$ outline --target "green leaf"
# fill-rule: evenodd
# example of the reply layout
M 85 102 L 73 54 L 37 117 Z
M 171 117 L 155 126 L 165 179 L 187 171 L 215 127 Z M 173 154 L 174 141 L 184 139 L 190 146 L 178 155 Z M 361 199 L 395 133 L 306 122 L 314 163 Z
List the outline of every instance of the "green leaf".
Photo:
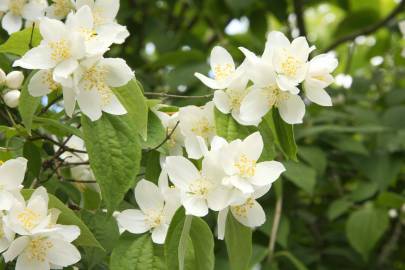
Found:
M 215 265 L 214 246 L 214 239 L 210 228 L 204 220 L 198 217 L 193 217 L 191 226 L 190 231 L 190 238 L 191 238 L 195 253 L 196 268 L 194 269 L 201 270 L 213 270 Z
M 336 200 L 330 204 L 330 205 L 327 212 L 327 216 L 330 221 L 331 221 L 337 218 L 347 212 L 353 204 L 351 201 L 347 200 L 347 198 L 343 198 Z
M 38 46 L 42 38 L 39 32 L 38 28 L 35 28 L 33 32 L 31 28 L 27 28 L 21 31 L 13 33 L 4 44 L 0 45 L 0 53 L 8 53 L 17 55 L 21 56 L 25 54 L 30 48 L 31 34 L 32 36 L 32 44 L 31 42 L 32 47 Z
M 277 109 L 272 109 L 263 119 L 271 129 L 273 131 L 273 135 L 276 145 L 278 145 L 280 149 L 283 153 L 286 158 L 292 160 L 297 161 L 297 147 L 295 142 L 293 126 L 284 122 L 281 118 Z
M 83 136 L 79 129 L 65 124 L 57 120 L 43 117 L 40 117 L 34 116 L 33 121 L 35 124 L 39 124 L 46 127 L 48 126 L 52 128 L 58 129 L 58 130 L 62 131 L 67 134 L 72 134 L 80 138 Z
M 304 147 L 300 146 L 298 152 L 299 157 L 313 167 L 320 174 L 318 175 L 323 175 L 326 169 L 327 163 L 327 159 L 325 154 L 320 148 L 316 147 Z
M 272 130 L 268 124 L 267 125 L 266 121 L 263 121 L 259 124 L 258 129 L 259 131 L 262 136 L 264 144 L 264 148 L 259 161 L 265 161 L 274 160 L 277 154 L 276 152 L 274 138 Z
M 131 80 L 127 85 L 113 89 L 114 93 L 125 108 L 127 110 L 130 121 L 132 121 L 133 126 L 136 127 L 136 132 L 142 136 L 142 138 L 146 140 L 147 136 L 148 112 L 148 106 L 146 100 L 140 87 L 136 80 Z
M 252 232 L 250 228 L 246 227 L 241 224 L 235 219 L 231 213 L 228 213 L 226 224 L 225 239 L 226 246 L 227 248 L 230 267 L 231 270 L 245 270 L 249 269 L 249 265 L 252 254 Z
M 214 112 L 216 131 L 217 135 L 224 138 L 229 141 L 231 141 L 237 139 L 243 139 L 245 138 L 252 133 L 252 131 L 250 127 L 240 125 L 234 120 L 230 114 L 224 114 L 217 109 L 215 107 Z
M 378 196 L 377 201 L 378 204 L 384 206 L 388 208 L 396 208 L 398 209 L 402 207 L 405 203 L 405 198 L 403 195 L 394 193 L 395 192 L 383 192 Z
M 147 140 L 142 142 L 142 147 L 145 148 L 154 148 L 156 147 L 164 141 L 166 137 L 166 131 L 162 124 L 162 123 L 158 117 L 153 112 L 149 111 L 148 118 L 147 136 Z
M 281 251 L 276 253 L 275 253 L 274 257 L 276 258 L 279 257 L 283 257 L 287 258 L 290 262 L 295 268 L 295 269 L 300 270 L 308 270 L 308 268 L 298 259 L 292 254 L 290 252 L 286 251 Z
M 283 175 L 286 178 L 305 191 L 310 194 L 313 194 L 316 182 L 316 171 L 312 168 L 302 163 L 297 163 L 290 161 L 284 163 L 286 170 Z
M 346 226 L 346 235 L 352 247 L 362 255 L 365 260 L 367 260 L 370 252 L 377 243 L 387 229 L 389 224 L 389 220 L 387 212 L 383 210 L 374 208 L 372 205 L 366 205 L 365 207 L 352 213 L 347 221 Z
M 41 97 L 34 97 L 29 94 L 28 90 L 28 86 L 30 79 L 31 79 L 35 72 L 31 72 L 29 77 L 26 80 L 21 90 L 21 92 L 18 109 L 20 113 L 22 120 L 23 123 L 28 133 L 30 134 L 35 111 L 36 111 L 40 103 L 41 99 Z
M 49 203 L 48 208 L 55 208 L 60 209 L 61 213 L 58 220 L 58 224 L 71 225 L 77 225 L 80 229 L 81 233 L 78 239 L 74 243 L 79 246 L 96 247 L 103 249 L 103 248 L 100 244 L 96 239 L 89 229 L 77 215 L 57 198 L 53 194 L 48 194 L 49 198 Z M 25 199 L 28 200 L 34 191 L 33 189 L 23 189 L 22 194 Z
M 115 209 L 123 199 L 126 193 L 135 183 L 136 177 L 140 167 L 141 153 L 139 138 L 133 131 L 131 123 L 125 115 L 120 117 L 105 114 L 98 120 L 93 122 L 85 116 L 82 117 L 83 136 L 89 156 L 90 164 L 101 190 L 102 196 L 110 213 Z
M 123 234 L 118 244 L 114 249 L 112 253 L 109 266 L 111 270 L 161 270 L 166 269 L 159 253 L 159 248 L 153 245 L 151 238 L 149 234 L 145 234 L 139 237 L 127 234 Z

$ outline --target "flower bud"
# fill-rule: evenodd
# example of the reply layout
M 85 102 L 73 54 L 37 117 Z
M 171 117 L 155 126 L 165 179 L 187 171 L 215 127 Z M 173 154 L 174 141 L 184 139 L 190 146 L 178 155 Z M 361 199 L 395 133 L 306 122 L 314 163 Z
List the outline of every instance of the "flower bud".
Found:
M 11 108 L 14 108 L 18 106 L 19 102 L 20 95 L 20 91 L 18 90 L 8 90 L 3 96 L 4 101 L 7 106 Z
M 24 79 L 24 76 L 22 72 L 20 71 L 13 71 L 6 75 L 6 86 L 11 89 L 20 89 Z
M 1 69 L 0 70 L 0 86 L 3 86 L 6 81 L 6 76 L 5 72 Z

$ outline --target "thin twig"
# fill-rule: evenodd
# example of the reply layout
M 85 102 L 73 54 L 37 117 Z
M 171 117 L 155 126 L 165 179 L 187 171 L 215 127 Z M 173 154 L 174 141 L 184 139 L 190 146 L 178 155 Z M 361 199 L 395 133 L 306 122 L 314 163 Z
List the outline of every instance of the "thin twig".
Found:
M 268 259 L 268 263 L 270 264 L 273 258 L 274 254 L 275 245 L 277 237 L 278 229 L 281 218 L 282 208 L 282 203 L 283 197 L 282 199 L 282 194 L 281 192 L 276 202 L 275 212 L 273 222 L 268 250 L 269 249 Z
M 178 120 L 175 125 L 169 134 L 167 134 L 166 138 L 157 146 L 148 150 L 147 152 L 154 151 L 152 150 L 156 150 L 166 143 L 171 137 L 175 131 L 178 126 L 180 122 Z
M 57 97 L 53 100 L 49 102 L 48 103 L 39 113 L 38 116 L 40 116 L 49 110 L 50 106 L 51 107 L 56 103 L 62 99 L 62 96 L 59 96 Z
M 65 163 L 61 166 L 64 167 L 77 166 L 84 165 L 88 165 L 90 164 L 89 161 L 85 161 L 81 162 L 77 162 Z
M 210 98 L 214 95 L 213 94 L 201 95 L 196 96 L 178 95 L 163 93 L 149 92 L 145 92 L 144 95 L 147 96 L 155 96 L 159 97 L 174 98 L 188 99 L 195 98 Z
M 75 183 L 83 183 L 87 184 L 94 183 L 98 183 L 94 180 L 83 180 L 67 179 L 63 179 L 63 181 Z
M 70 152 L 83 153 L 87 153 L 87 151 L 76 149 L 72 149 L 74 148 L 67 147 L 53 139 L 43 135 L 38 135 L 38 137 L 36 137 L 30 138 L 31 141 L 40 140 L 46 140 L 62 148 L 63 148 L 64 151 Z
M 338 39 L 326 48 L 324 51 L 325 52 L 332 50 L 341 44 L 355 39 L 356 37 L 364 35 L 368 35 L 376 31 L 387 24 L 397 15 L 402 11 L 404 10 L 405 4 L 405 0 L 402 0 L 397 6 L 396 8 L 392 10 L 390 14 L 389 14 L 382 20 L 376 23 L 365 28 L 350 34 L 342 37 Z
M 390 238 L 383 248 L 378 259 L 378 264 L 379 266 L 383 266 L 386 261 L 389 257 L 392 252 L 393 251 L 394 251 L 402 232 L 402 225 L 401 218 L 398 218 L 398 220 L 396 224 L 393 232 Z

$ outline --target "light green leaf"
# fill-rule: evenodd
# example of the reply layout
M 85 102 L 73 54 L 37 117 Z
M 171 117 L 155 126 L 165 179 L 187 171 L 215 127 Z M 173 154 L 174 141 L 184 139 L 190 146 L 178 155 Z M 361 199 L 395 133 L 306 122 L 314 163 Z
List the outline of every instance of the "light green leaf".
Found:
M 43 117 L 40 117 L 34 116 L 33 121 L 35 124 L 39 124 L 45 126 L 45 127 L 48 126 L 62 131 L 68 134 L 72 134 L 80 138 L 83 136 L 79 129 L 76 128 L 65 124 L 57 120 Z
M 284 163 L 286 170 L 283 175 L 286 178 L 305 191 L 310 194 L 313 194 L 316 182 L 316 171 L 312 168 L 302 163 L 297 163 L 290 161 Z
M 58 208 L 61 212 L 58 221 L 59 224 L 70 225 L 77 225 L 80 229 L 81 233 L 79 237 L 75 242 L 76 245 L 82 246 L 104 248 L 100 244 L 96 239 L 89 229 L 83 222 L 74 212 L 61 202 L 58 198 L 51 194 L 48 194 L 49 198 L 49 208 Z M 29 189 L 22 190 L 22 194 L 27 201 L 30 197 L 35 190 Z
M 34 72 L 31 72 L 30 76 L 27 78 L 21 90 L 21 92 L 18 109 L 20 113 L 22 120 L 23 123 L 28 133 L 30 134 L 34 115 L 40 103 L 41 99 L 40 97 L 34 97 L 29 94 L 28 89 L 28 84 L 31 78 L 34 74 Z
M 204 220 L 198 217 L 193 217 L 190 230 L 190 235 L 195 253 L 196 268 L 194 269 L 201 270 L 213 270 L 215 265 L 214 246 L 214 241 L 212 233 L 210 228 Z
M 405 203 L 405 196 L 400 194 L 397 194 L 393 192 L 384 192 L 380 194 L 377 199 L 377 203 L 380 205 L 391 208 L 396 208 L 398 209 L 402 207 Z
M 136 132 L 142 136 L 142 138 L 146 140 L 147 136 L 148 112 L 148 105 L 139 84 L 136 80 L 131 80 L 127 85 L 113 89 L 114 93 L 123 105 L 128 112 L 129 120 L 132 121 L 133 126 L 136 127 Z
M 382 210 L 374 208 L 372 205 L 366 205 L 365 207 L 352 213 L 347 221 L 346 226 L 346 235 L 352 247 L 362 255 L 365 260 L 367 260 L 370 252 L 374 247 L 382 236 L 388 227 L 389 221 L 387 211 Z
M 330 205 L 327 212 L 327 216 L 330 221 L 331 221 L 337 218 L 347 212 L 353 204 L 351 201 L 347 200 L 347 198 L 343 198 L 336 200 L 330 204 Z
M 295 269 L 300 270 L 308 270 L 308 268 L 298 259 L 292 254 L 290 252 L 286 251 L 282 251 L 275 253 L 274 257 L 276 258 L 279 257 L 284 257 L 288 259 L 295 268 Z
M 161 270 L 166 269 L 162 260 L 161 255 L 162 252 L 159 253 L 160 249 L 154 245 L 149 234 L 145 234 L 140 236 L 136 236 L 127 234 L 123 234 L 118 244 L 114 249 L 111 256 L 110 263 L 110 269 L 113 270 Z
M 27 28 L 21 31 L 13 33 L 6 42 L 0 45 L 0 53 L 8 53 L 17 55 L 21 56 L 25 54 L 30 48 L 30 41 L 33 48 L 39 44 L 42 38 L 37 27 L 32 32 L 32 28 Z M 32 43 L 31 40 L 31 35 L 32 37 Z
M 142 142 L 142 147 L 145 148 L 154 148 L 156 147 L 164 141 L 166 137 L 166 131 L 162 124 L 160 120 L 153 112 L 149 111 L 148 118 L 147 136 L 147 140 Z
M 241 224 L 235 219 L 231 213 L 228 213 L 226 224 L 225 241 L 227 248 L 230 267 L 231 270 L 245 270 L 249 269 L 249 265 L 252 254 L 252 232 L 250 228 L 246 227 Z
M 252 128 L 246 127 L 248 126 L 243 126 L 239 124 L 234 120 L 230 114 L 224 114 L 215 108 L 214 111 L 215 122 L 217 135 L 226 139 L 226 140 L 231 141 L 237 139 L 243 139 L 252 133 Z
M 105 114 L 98 120 L 93 122 L 85 116 L 82 117 L 83 136 L 89 156 L 90 164 L 101 189 L 102 197 L 106 204 L 108 210 L 112 213 L 123 199 L 127 191 L 135 184 L 135 180 L 140 167 L 141 153 L 139 138 L 134 132 L 129 119 L 125 116 L 120 117 Z

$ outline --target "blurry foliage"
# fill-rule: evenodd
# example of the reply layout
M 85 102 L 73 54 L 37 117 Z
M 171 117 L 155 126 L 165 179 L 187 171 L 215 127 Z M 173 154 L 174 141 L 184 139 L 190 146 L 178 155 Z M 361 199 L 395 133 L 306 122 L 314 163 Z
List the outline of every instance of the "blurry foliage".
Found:
M 274 256 L 269 265 L 266 258 L 275 206 L 275 189 L 260 200 L 266 210 L 268 217 L 267 223 L 253 233 L 252 266 L 262 262 L 263 269 L 337 269 L 405 269 L 405 212 L 400 210 L 405 202 L 405 59 L 400 56 L 404 43 L 398 30 L 397 22 L 405 17 L 404 11 L 370 36 L 343 43 L 335 49 L 340 64 L 335 74 L 342 73 L 351 75 L 354 81 L 348 90 L 334 84 L 329 90 L 335 102 L 332 108 L 321 108 L 313 104 L 308 106 L 304 124 L 295 126 L 295 135 L 298 145 L 298 163 L 289 160 L 286 164 L 288 169 L 283 178 L 283 207 Z M 165 92 L 174 94 L 203 95 L 210 91 L 193 76 L 194 72 L 208 73 L 207 59 L 213 46 L 219 44 L 227 48 L 239 63 L 243 58 L 238 46 L 248 47 L 260 55 L 264 47 L 266 31 L 281 30 L 288 34 L 294 33 L 293 19 L 294 5 L 292 0 L 172 0 L 162 1 L 140 0 L 122 0 L 119 22 L 128 26 L 131 35 L 124 44 L 113 47 L 108 55 L 123 57 L 135 71 L 146 92 Z M 391 0 L 333 0 L 329 1 L 309 0 L 303 2 L 305 23 L 309 41 L 318 47 L 318 53 L 341 37 L 380 21 L 398 4 Z M 44 160 L 55 153 L 51 143 L 38 141 L 25 141 L 20 137 L 25 131 L 18 126 L 10 128 L 7 114 L 0 112 L 1 145 L 15 150 L 0 152 L 0 159 L 23 155 L 30 160 L 26 186 L 44 169 Z M 99 239 L 107 251 L 111 251 L 111 241 L 116 241 L 117 227 L 101 213 L 94 214 L 83 209 L 83 218 L 97 237 L 104 230 L 110 230 L 94 221 L 107 224 L 114 232 L 109 239 Z M 59 182 L 53 176 L 44 185 L 65 203 L 69 198 L 80 202 L 77 186 Z M 105 252 L 88 248 L 82 264 L 89 269 L 106 269 Z M 246 17 L 250 26 L 247 32 L 233 35 L 226 34 L 225 29 L 231 20 Z M 222 242 L 215 240 L 216 269 L 229 269 L 225 246 Z M 201 105 L 208 100 L 202 99 L 185 100 L 165 99 L 166 103 L 178 106 L 189 104 Z M 58 136 L 69 134 L 60 124 L 48 120 L 47 131 Z M 0 67 L 7 71 L 16 56 L 0 54 Z M 99 196 L 90 193 L 86 200 L 91 209 L 98 208 Z M 44 116 L 52 120 L 64 117 L 63 113 L 47 112 Z M 383 62 L 378 65 L 371 65 L 370 58 L 382 56 Z M 388 218 L 389 209 L 396 209 L 398 217 Z M 158 144 L 160 131 L 156 129 L 156 142 L 147 142 L 153 145 Z M 208 216 L 208 222 L 213 229 L 216 219 Z M 1 44 L 8 38 L 5 33 L 1 32 Z M 158 159 L 147 155 L 149 161 Z M 70 173 L 63 169 L 62 174 Z M 129 193 L 128 200 L 133 200 Z

